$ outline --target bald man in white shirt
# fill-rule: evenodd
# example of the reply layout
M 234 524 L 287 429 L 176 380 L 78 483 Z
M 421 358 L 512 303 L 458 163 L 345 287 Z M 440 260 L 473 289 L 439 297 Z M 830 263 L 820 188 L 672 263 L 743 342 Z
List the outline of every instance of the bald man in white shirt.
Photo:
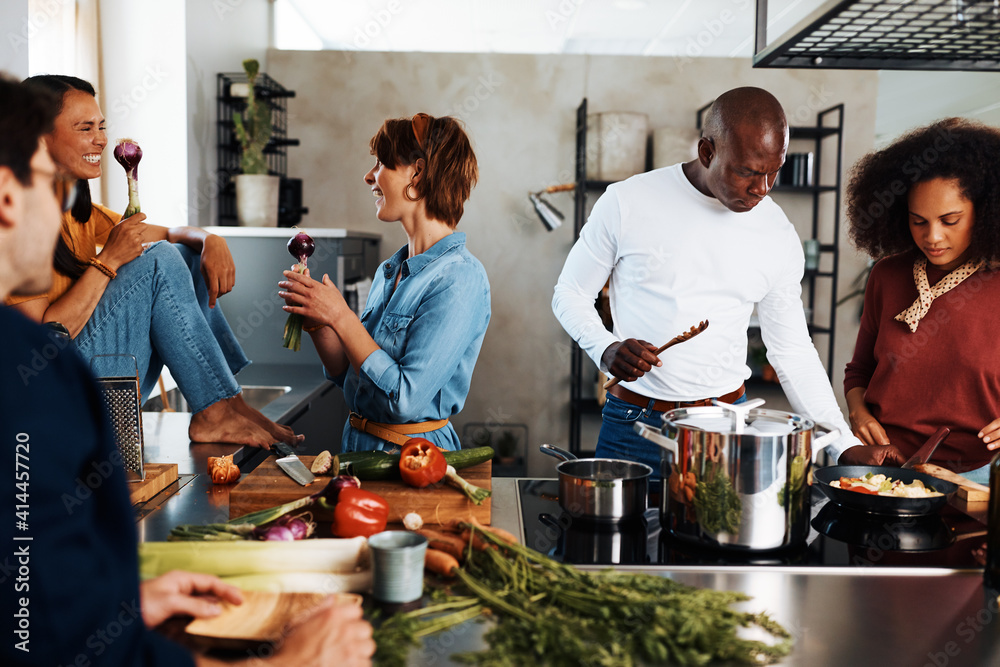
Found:
M 780 208 L 767 196 L 783 163 L 788 143 L 788 127 L 781 105 L 768 91 L 746 86 L 726 92 L 714 102 L 706 118 L 696 160 L 638 175 L 610 186 L 599 199 L 567 259 L 555 289 L 552 307 L 561 324 L 602 370 L 622 381 L 608 391 L 596 456 L 646 462 L 659 477 L 661 449 L 633 431 L 637 419 L 659 428 L 663 411 L 707 404 L 714 398 L 731 403 L 745 401 L 747 331 L 755 305 L 767 354 L 795 411 L 840 429 L 842 437 L 829 446 L 834 459 L 847 447 L 857 443 L 840 410 L 808 331 L 800 295 L 805 259 L 797 233 Z M 657 358 L 656 346 L 707 318 L 709 329 Z M 613 331 L 606 330 L 592 304 L 609 277 Z

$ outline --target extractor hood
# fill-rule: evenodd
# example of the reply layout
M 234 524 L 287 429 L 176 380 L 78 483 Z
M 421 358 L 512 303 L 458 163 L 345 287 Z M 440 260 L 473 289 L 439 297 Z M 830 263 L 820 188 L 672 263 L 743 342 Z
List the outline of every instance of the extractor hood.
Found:
M 1000 71 L 1000 0 L 898 0 L 887 2 L 867 0 L 827 0 L 781 36 L 768 43 L 767 32 L 768 0 L 757 0 L 754 67 L 791 68 Z

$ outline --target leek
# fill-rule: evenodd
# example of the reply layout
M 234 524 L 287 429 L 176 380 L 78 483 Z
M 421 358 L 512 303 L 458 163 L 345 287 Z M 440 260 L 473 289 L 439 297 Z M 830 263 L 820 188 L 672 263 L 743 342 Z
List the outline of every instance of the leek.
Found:
M 282 572 L 262 574 L 250 574 L 222 577 L 222 580 L 243 590 L 292 593 L 320 593 L 324 594 L 343 593 L 358 593 L 370 591 L 373 571 L 369 568 L 353 572 Z
M 368 567 L 368 551 L 366 538 L 358 537 L 347 539 L 316 539 L 289 541 L 194 541 L 144 542 L 139 544 L 139 566 L 141 579 L 149 579 L 173 570 L 182 570 L 211 574 L 222 577 L 230 576 L 290 572 L 348 573 Z

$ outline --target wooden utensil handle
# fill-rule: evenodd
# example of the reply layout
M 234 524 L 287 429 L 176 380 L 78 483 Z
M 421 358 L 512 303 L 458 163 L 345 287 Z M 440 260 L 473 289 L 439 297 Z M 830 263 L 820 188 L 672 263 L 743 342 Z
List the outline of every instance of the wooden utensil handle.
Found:
M 972 481 L 950 470 L 934 464 L 925 463 L 914 466 L 914 469 L 946 481 L 952 482 L 958 485 L 962 489 L 966 490 L 966 496 L 968 500 L 983 500 L 988 499 L 989 493 L 989 487 Z
M 657 356 L 670 347 L 686 339 L 682 334 L 669 341 L 657 349 L 654 353 Z M 614 377 L 604 383 L 603 388 L 606 390 L 617 384 L 621 381 L 620 378 Z

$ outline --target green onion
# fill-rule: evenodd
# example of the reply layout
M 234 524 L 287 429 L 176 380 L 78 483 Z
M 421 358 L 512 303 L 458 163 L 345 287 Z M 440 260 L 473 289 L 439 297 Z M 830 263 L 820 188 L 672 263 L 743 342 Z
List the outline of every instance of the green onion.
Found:
M 469 483 L 458 475 L 456 469 L 451 465 L 447 465 L 445 478 L 453 485 L 459 489 L 473 502 L 477 505 L 481 505 L 483 501 L 491 496 L 491 491 Z

